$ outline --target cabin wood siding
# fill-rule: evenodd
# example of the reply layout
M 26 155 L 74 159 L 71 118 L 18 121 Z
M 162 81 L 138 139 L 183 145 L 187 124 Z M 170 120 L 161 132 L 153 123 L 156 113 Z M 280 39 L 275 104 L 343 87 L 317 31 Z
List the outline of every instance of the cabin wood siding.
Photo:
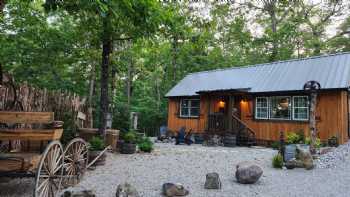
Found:
M 318 95 L 316 114 L 318 135 L 322 141 L 324 141 L 333 136 L 338 136 L 340 144 L 348 141 L 348 114 L 348 91 L 329 91 L 327 92 L 323 92 Z M 309 122 L 307 121 L 268 120 L 254 120 L 254 104 L 255 100 L 252 96 L 248 101 L 238 101 L 240 108 L 241 120 L 254 130 L 257 139 L 264 140 L 279 140 L 280 131 L 291 132 L 295 132 L 303 130 L 306 136 L 308 136 Z M 217 110 L 217 104 L 219 100 L 219 96 L 215 97 L 206 95 L 200 97 L 200 118 L 192 119 L 179 118 L 179 107 L 180 98 L 169 98 L 168 119 L 168 126 L 171 131 L 178 131 L 183 126 L 185 126 L 187 130 L 191 129 L 196 132 L 200 133 L 206 131 L 208 111 L 209 107 L 211 113 Z
M 172 131 L 179 131 L 179 130 L 182 126 L 186 126 L 186 130 L 192 129 L 195 132 L 201 132 L 205 131 L 206 124 L 208 111 L 208 98 L 202 97 L 200 97 L 200 114 L 198 118 L 184 118 L 180 117 L 180 98 L 175 98 L 169 99 L 168 106 L 168 128 Z

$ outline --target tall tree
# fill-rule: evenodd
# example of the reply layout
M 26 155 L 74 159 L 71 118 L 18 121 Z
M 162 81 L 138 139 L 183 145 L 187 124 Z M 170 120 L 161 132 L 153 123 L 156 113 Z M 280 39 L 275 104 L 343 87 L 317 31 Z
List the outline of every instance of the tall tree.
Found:
M 114 1 L 110 0 L 102 1 L 101 0 L 90 2 L 83 1 L 65 2 L 57 0 L 46 0 L 46 7 L 50 9 L 61 7 L 73 13 L 81 19 L 79 16 L 87 14 L 100 21 L 101 28 L 102 59 L 100 84 L 101 88 L 100 105 L 100 120 L 99 133 L 104 134 L 106 127 L 107 115 L 109 111 L 108 83 L 109 79 L 110 60 L 110 56 L 113 51 L 113 40 L 124 39 L 127 37 L 139 37 L 148 35 L 159 27 L 160 23 L 164 22 L 161 3 L 155 0 L 145 0 L 139 1 L 135 0 L 127 1 Z

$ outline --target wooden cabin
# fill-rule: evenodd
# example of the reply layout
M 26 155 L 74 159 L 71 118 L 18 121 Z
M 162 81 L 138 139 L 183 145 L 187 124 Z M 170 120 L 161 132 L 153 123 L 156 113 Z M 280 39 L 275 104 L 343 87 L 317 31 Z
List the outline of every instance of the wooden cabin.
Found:
M 341 144 L 347 142 L 350 133 L 349 120 L 349 114 L 350 102 L 349 97 L 350 75 L 350 53 L 336 54 L 268 63 L 242 67 L 238 67 L 193 73 L 188 75 L 169 91 L 166 95 L 169 101 L 168 108 L 168 129 L 175 132 L 184 126 L 187 131 L 191 129 L 195 133 L 236 134 L 244 128 L 253 134 L 256 141 L 264 144 L 279 140 L 281 131 L 286 132 L 303 132 L 308 137 L 310 128 L 310 92 L 304 89 L 304 84 L 309 81 L 316 81 L 320 84 L 320 88 L 317 92 L 316 113 L 316 125 L 318 136 L 323 142 L 336 135 Z

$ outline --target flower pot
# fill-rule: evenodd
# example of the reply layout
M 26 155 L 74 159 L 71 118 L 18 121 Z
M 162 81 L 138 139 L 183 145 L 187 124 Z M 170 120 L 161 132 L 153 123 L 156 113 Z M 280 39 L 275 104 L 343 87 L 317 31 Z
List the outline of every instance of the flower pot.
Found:
M 335 137 L 331 137 L 333 138 L 329 138 L 328 141 L 328 145 L 332 147 L 336 147 L 339 146 L 338 139 Z
M 100 165 L 104 165 L 106 160 L 106 153 L 103 153 L 97 160 L 93 165 L 97 166 Z M 89 162 L 92 162 L 95 158 L 99 156 L 102 151 L 89 151 Z
M 124 154 L 134 154 L 136 151 L 136 144 L 132 143 L 128 143 L 124 142 L 121 146 L 121 153 Z

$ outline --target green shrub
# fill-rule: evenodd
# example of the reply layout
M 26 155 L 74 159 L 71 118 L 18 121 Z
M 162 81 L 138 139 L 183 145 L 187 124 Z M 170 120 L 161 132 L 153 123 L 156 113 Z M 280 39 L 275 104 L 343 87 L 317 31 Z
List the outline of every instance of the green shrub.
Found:
M 280 142 L 279 141 L 275 141 L 271 144 L 271 148 L 276 149 L 276 150 L 280 148 Z
M 315 146 L 316 148 L 320 148 L 321 146 L 321 140 L 318 138 L 316 138 Z M 306 137 L 305 140 L 305 144 L 306 144 L 310 145 L 311 143 L 311 138 L 310 137 Z
M 300 135 L 296 133 L 292 132 L 290 133 L 288 133 L 287 136 L 286 143 L 289 144 L 294 144 L 303 143 L 303 136 Z
M 105 145 L 103 139 L 100 137 L 93 137 L 89 142 L 90 144 L 90 148 L 88 148 L 92 151 L 100 151 L 104 149 L 105 147 Z
M 272 166 L 275 168 L 282 168 L 283 166 L 283 158 L 281 154 L 278 154 L 274 156 L 272 160 Z
M 123 137 L 125 142 L 128 143 L 136 143 L 137 139 L 137 136 L 135 132 L 131 131 L 127 132 Z
M 149 139 L 151 138 L 145 137 L 147 138 L 142 138 L 138 144 L 139 149 L 144 152 L 151 152 L 153 149 L 153 142 Z

